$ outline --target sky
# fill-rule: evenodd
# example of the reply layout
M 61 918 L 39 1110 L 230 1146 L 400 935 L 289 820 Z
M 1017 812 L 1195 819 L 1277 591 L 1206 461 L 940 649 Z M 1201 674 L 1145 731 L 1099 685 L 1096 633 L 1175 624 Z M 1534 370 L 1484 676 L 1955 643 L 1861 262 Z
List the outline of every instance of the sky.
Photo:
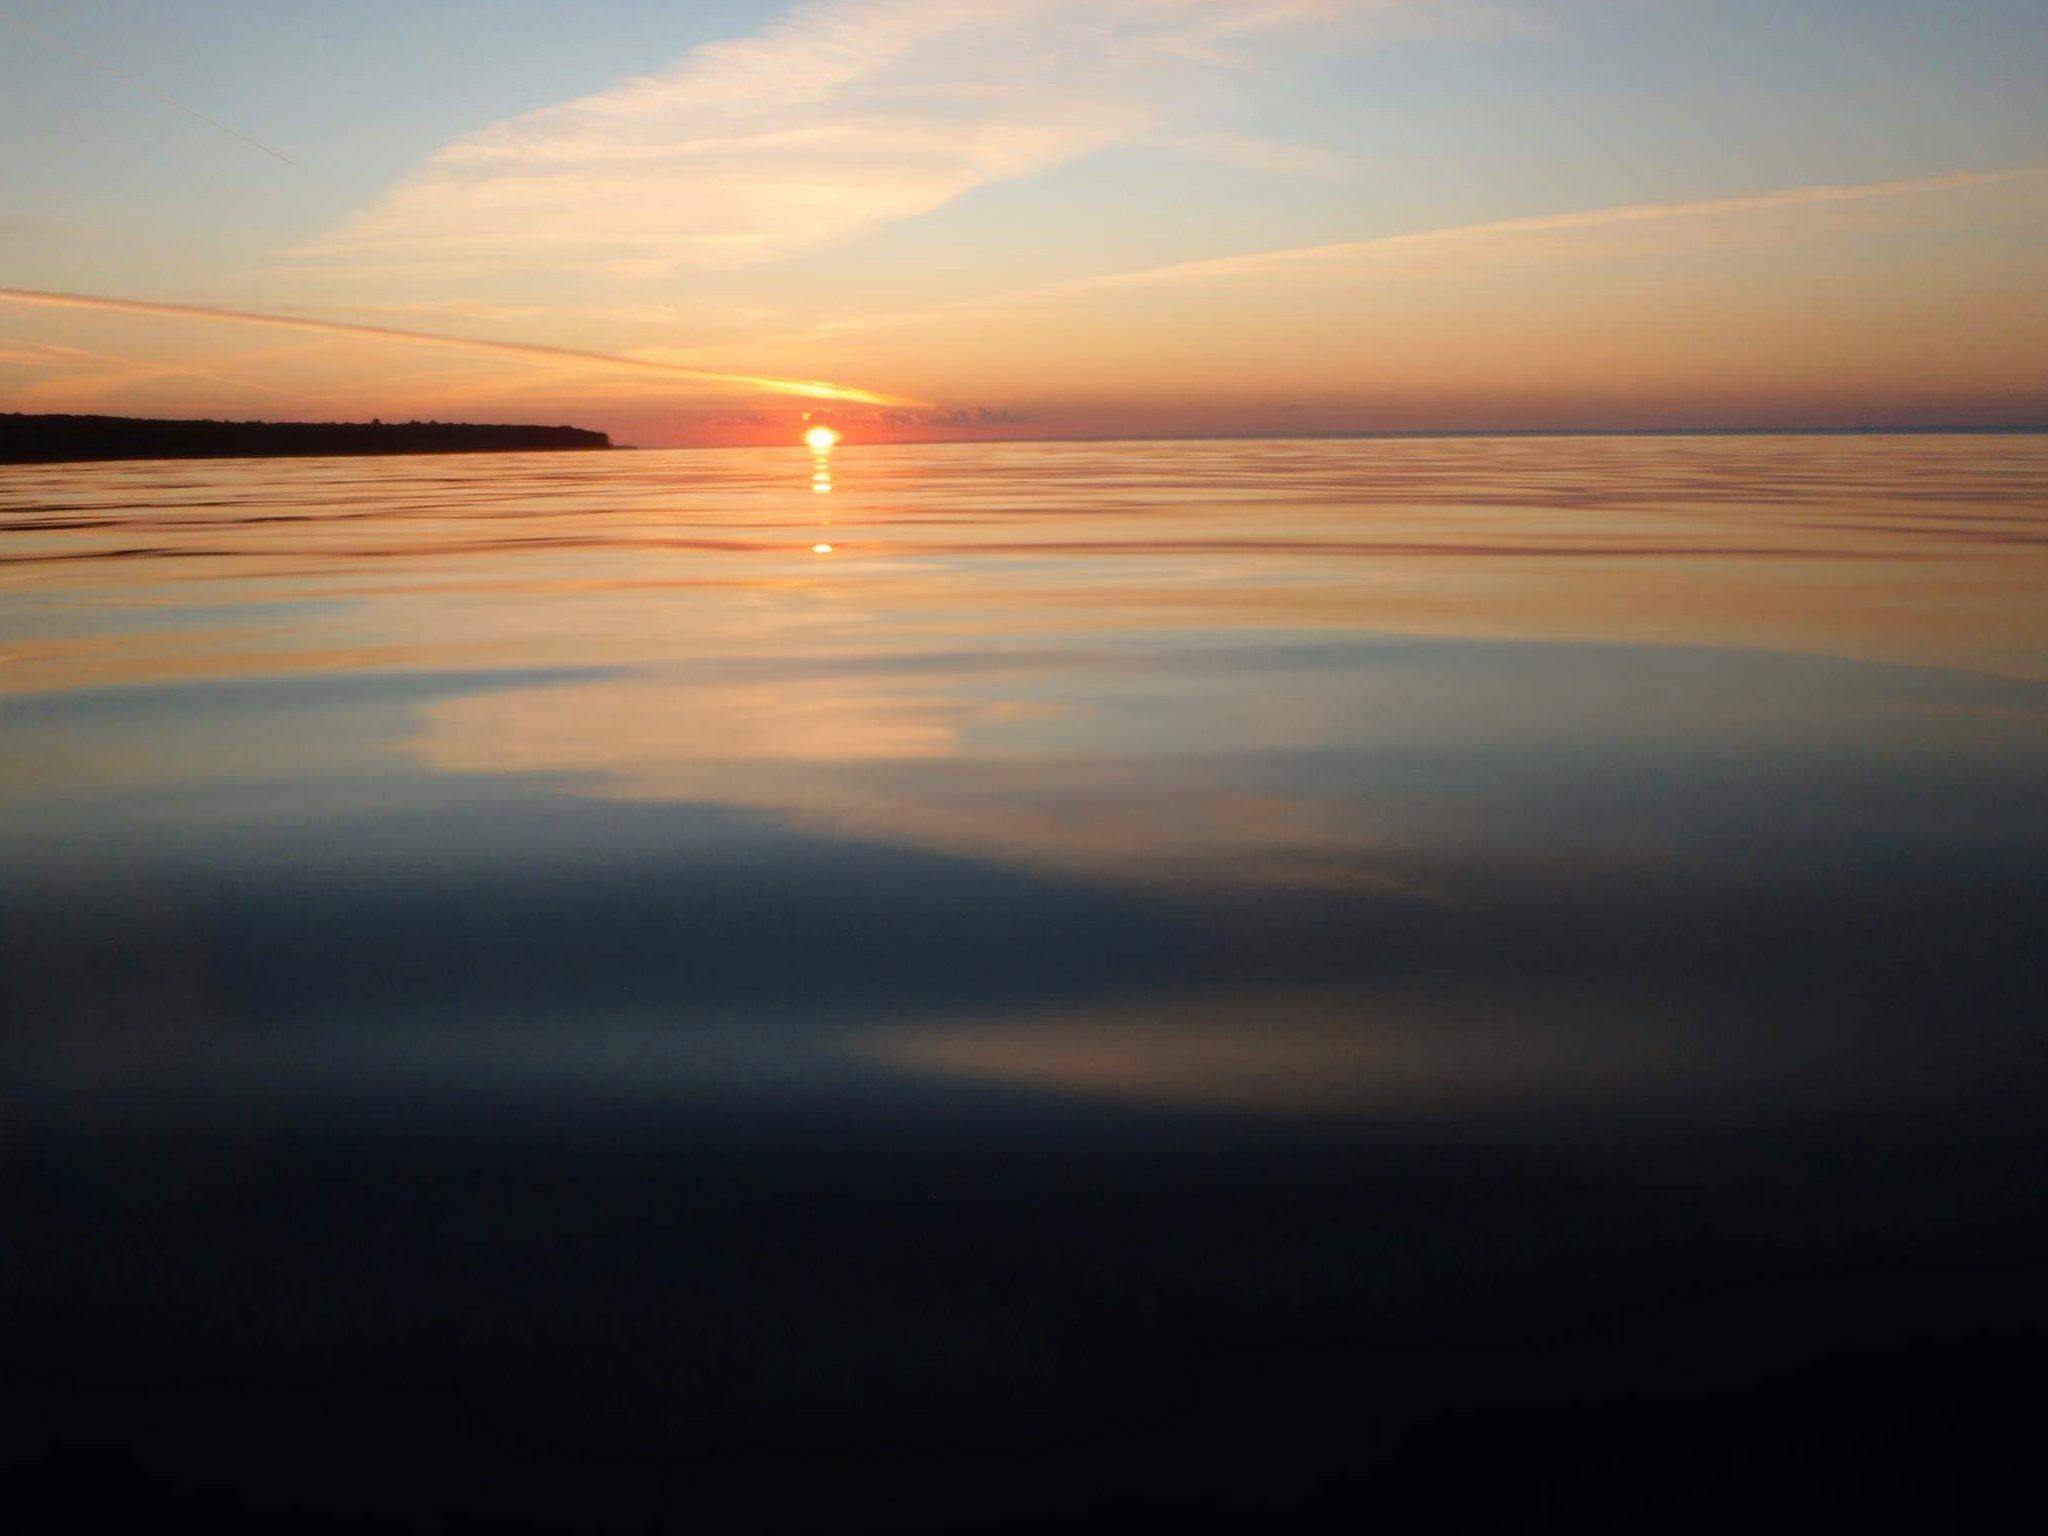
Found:
M 308 9 L 241 0 L 0 0 L 0 410 L 311 420 L 409 419 L 574 422 L 644 446 L 790 441 L 811 421 L 863 439 L 2048 423 L 2048 5 L 2013 0 L 1013 0 L 975 7 L 952 0 L 380 1 Z

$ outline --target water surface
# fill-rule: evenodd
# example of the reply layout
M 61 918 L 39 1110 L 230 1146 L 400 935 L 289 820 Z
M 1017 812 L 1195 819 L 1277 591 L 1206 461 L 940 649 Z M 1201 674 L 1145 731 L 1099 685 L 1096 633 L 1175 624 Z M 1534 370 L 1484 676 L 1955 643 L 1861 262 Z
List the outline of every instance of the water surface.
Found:
M 195 1487 L 347 1521 L 423 1500 L 447 1519 L 641 1529 L 677 1435 L 713 1482 L 800 1455 L 844 1482 L 833 1497 L 766 1493 L 769 1526 L 904 1529 L 1164 1508 L 1329 1510 L 1371 1482 L 1407 1494 L 1475 1452 L 1518 1469 L 1513 1517 L 1638 1519 L 1716 1443 L 1724 1493 L 1840 1500 L 1874 1445 L 1915 1443 L 1931 1490 L 1961 1465 L 1926 1395 L 1976 1390 L 1961 1361 L 2035 1336 L 2006 1250 L 2033 1219 L 2048 853 L 2048 438 L 1879 437 L 1052 444 L 0 468 L 0 984 L 12 1001 L 4 1088 L 27 1264 L 14 1289 L 46 1340 L 44 1469 L 108 1443 L 135 1498 Z M 361 1487 L 335 1492 L 320 1453 L 249 1414 L 278 1394 L 332 1440 L 344 1418 L 384 1447 Z M 1914 1404 L 1866 1385 L 1875 1329 L 1891 1329 Z M 1430 1518 L 1498 1528 L 1506 1493 L 1465 1490 Z M 151 1394 L 203 1380 L 189 1418 Z M 1895 1457 L 1885 1498 L 1921 1487 Z

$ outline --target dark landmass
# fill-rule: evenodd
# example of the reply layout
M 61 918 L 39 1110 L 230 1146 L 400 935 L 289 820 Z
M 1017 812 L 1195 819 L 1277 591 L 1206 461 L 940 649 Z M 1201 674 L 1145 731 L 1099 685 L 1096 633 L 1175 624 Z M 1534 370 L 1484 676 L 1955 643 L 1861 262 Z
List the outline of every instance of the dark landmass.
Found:
M 207 458 L 592 450 L 610 449 L 608 434 L 566 426 L 490 425 L 432 422 L 313 423 L 150 419 L 87 415 L 37 415 L 0 413 L 0 462 L 24 463 L 119 459 Z

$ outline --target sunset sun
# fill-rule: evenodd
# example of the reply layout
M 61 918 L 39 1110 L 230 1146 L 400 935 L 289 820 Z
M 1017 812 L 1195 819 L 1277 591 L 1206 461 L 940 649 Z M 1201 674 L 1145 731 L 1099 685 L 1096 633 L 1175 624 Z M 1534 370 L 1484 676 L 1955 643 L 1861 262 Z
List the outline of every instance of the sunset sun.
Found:
M 815 427 L 808 430 L 805 434 L 804 440 L 808 446 L 815 450 L 829 450 L 841 440 L 841 434 L 835 430 L 827 427 Z

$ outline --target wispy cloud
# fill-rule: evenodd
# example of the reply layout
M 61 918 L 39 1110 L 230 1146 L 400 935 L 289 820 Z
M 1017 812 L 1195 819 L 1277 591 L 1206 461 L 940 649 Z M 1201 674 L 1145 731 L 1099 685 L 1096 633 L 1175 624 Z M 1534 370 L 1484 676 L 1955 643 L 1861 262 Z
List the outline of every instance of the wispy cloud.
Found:
M 1697 220 L 1939 193 L 1993 185 L 2041 181 L 2048 176 L 2048 164 L 1998 170 L 1961 172 L 1876 183 L 1807 186 L 1732 198 L 1619 206 L 1403 233 L 1358 241 L 1282 249 L 1078 279 L 1033 290 L 1031 296 L 1049 296 L 1260 275 L 1304 266 L 1339 263 L 1420 246 L 1458 244 L 1683 220 Z
M 51 343 L 33 343 L 0 347 L 0 363 L 43 370 L 50 375 L 16 392 L 17 403 L 30 404 L 50 400 L 83 401 L 101 398 L 133 385 L 163 378 L 190 378 L 263 393 L 307 398 L 307 391 L 284 389 L 258 381 L 182 364 Z
M 0 11 L 0 19 L 20 31 L 32 35 L 72 56 L 85 66 L 109 77 L 294 169 L 304 170 L 301 164 L 240 130 L 179 100 L 126 72 L 116 68 L 104 58 L 79 47 L 47 26 L 6 11 Z
M 2017 189 L 2048 186 L 2048 163 L 2007 169 L 1968 171 L 1874 183 L 1806 186 L 1730 198 L 1616 206 L 1399 233 L 1361 240 L 1263 251 L 1070 279 L 984 298 L 902 312 L 849 316 L 820 322 L 810 334 L 821 337 L 888 331 L 909 325 L 957 321 L 962 318 L 1002 318 L 1032 308 L 1082 302 L 1114 294 L 1272 276 L 1313 268 L 1336 268 L 1412 252 L 1505 249 L 1548 236 L 1691 221 L 1735 218 L 2005 186 Z
M 740 387 L 750 391 L 895 407 L 924 408 L 933 403 L 824 382 L 712 370 L 652 359 L 530 343 L 457 336 L 302 317 L 51 291 L 0 288 L 0 302 L 147 315 L 173 319 L 273 327 L 554 360 L 570 360 L 610 367 L 663 372 L 710 384 Z
M 672 69 L 490 127 L 441 149 L 415 175 L 325 243 L 300 253 L 359 261 L 459 260 L 516 265 L 604 263 L 657 272 L 677 263 L 728 265 L 818 247 L 882 223 L 926 213 L 978 187 L 1029 174 L 1164 127 L 1195 104 L 1198 84 L 1250 34 L 1305 26 L 1353 12 L 1406 10 L 1424 0 L 1014 0 L 987 6 L 946 0 L 829 0 L 802 6 L 755 37 L 699 47 Z M 1209 134 L 1182 140 L 1210 152 L 1318 164 L 1314 153 Z

